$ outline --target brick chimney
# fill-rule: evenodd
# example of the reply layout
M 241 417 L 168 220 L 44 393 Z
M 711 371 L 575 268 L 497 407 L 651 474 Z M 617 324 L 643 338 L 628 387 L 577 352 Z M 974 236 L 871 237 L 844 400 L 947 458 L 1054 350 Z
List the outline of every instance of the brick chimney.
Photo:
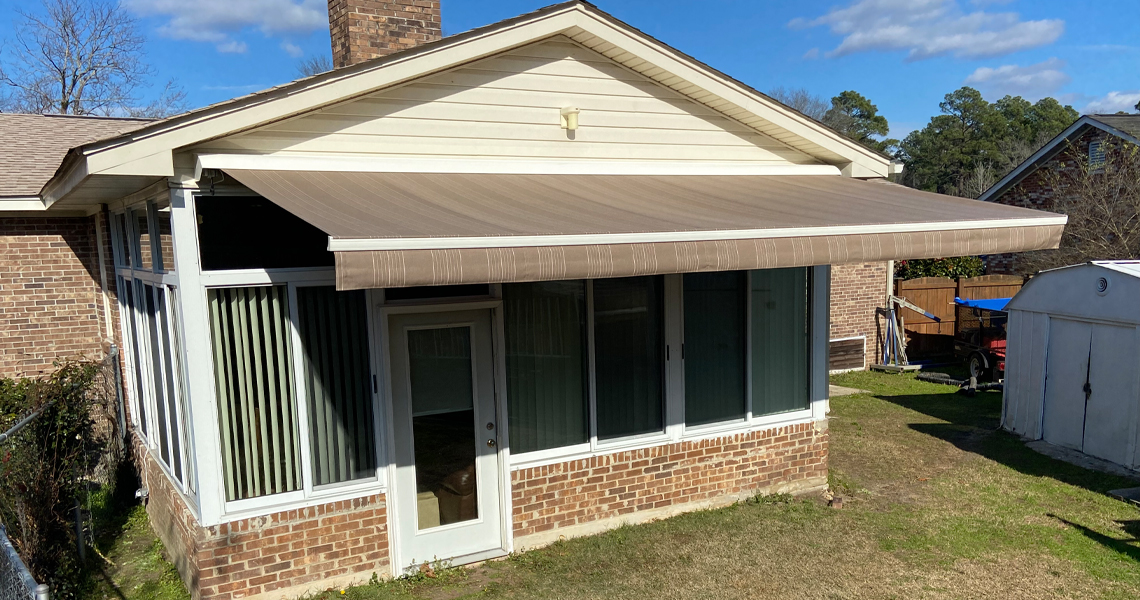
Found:
M 440 0 L 328 0 L 330 27 L 334 68 L 349 66 L 442 38 Z

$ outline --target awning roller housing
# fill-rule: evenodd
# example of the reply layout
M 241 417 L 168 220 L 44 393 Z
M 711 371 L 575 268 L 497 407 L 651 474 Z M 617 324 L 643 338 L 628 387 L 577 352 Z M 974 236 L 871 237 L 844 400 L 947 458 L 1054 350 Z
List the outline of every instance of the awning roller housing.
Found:
M 350 289 L 615 277 L 667 273 L 734 270 L 1000 253 L 1057 248 L 1066 216 L 923 192 L 896 185 L 834 176 L 742 176 L 554 175 L 387 173 L 227 170 L 237 181 L 329 234 L 331 248 L 336 254 L 337 288 Z

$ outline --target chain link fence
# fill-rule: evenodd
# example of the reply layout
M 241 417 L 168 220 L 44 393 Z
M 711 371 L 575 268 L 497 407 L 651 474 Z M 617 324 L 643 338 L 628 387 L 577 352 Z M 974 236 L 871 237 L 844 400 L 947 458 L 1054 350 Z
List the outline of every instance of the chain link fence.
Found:
M 16 552 L 8 537 L 6 528 L 0 524 L 0 600 L 49 600 L 49 586 L 45 584 L 38 584 L 34 579 Z

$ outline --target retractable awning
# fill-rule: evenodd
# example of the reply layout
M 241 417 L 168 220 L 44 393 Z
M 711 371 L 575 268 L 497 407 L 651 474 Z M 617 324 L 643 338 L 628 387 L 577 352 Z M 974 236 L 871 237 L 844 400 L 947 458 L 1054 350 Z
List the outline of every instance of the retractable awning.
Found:
M 999 253 L 1057 248 L 1066 216 L 919 191 L 888 183 L 868 182 L 837 176 L 740 175 L 728 176 L 462 174 L 225 170 L 239 182 L 327 233 L 336 256 L 337 288 L 352 289 L 614 277 L 685 272 L 734 270 Z

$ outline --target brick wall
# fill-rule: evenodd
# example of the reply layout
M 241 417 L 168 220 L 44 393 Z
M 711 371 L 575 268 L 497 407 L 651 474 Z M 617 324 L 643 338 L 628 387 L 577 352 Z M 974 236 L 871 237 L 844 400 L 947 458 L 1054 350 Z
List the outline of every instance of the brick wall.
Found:
M 0 377 L 34 376 L 50 370 L 55 360 L 82 356 L 99 360 L 103 355 L 104 326 L 95 229 L 102 216 L 90 217 L 0 217 Z
M 1073 152 L 1087 157 L 1089 144 L 1093 141 L 1105 139 L 1110 135 L 1094 126 L 1090 128 L 1072 141 L 1072 146 L 1062 151 L 1041 165 L 1017 184 L 991 201 L 1012 206 L 1049 211 L 1053 211 L 1056 192 L 1047 180 L 1046 172 L 1075 171 L 1079 163 L 1073 159 Z M 1016 254 L 1004 254 L 983 256 L 987 274 L 1031 274 L 1019 264 Z
M 513 471 L 512 476 L 513 522 L 516 547 L 524 548 L 552 541 L 559 535 L 582 535 L 607 528 L 606 520 L 636 517 L 639 512 L 679 512 L 699 506 L 726 504 L 758 492 L 806 491 L 827 485 L 828 432 L 816 430 L 815 423 L 807 423 L 697 441 L 688 441 Z
M 864 351 L 867 355 L 867 363 L 874 362 L 873 358 L 877 342 L 878 330 L 876 315 L 876 308 L 883 306 L 887 292 L 887 275 L 888 263 L 884 262 L 833 265 L 831 271 L 830 328 L 830 339 L 839 339 L 865 335 Z
M 441 39 L 442 35 L 440 4 L 439 0 L 329 0 L 329 16 L 334 68 L 344 67 L 413 47 L 420 44 Z

